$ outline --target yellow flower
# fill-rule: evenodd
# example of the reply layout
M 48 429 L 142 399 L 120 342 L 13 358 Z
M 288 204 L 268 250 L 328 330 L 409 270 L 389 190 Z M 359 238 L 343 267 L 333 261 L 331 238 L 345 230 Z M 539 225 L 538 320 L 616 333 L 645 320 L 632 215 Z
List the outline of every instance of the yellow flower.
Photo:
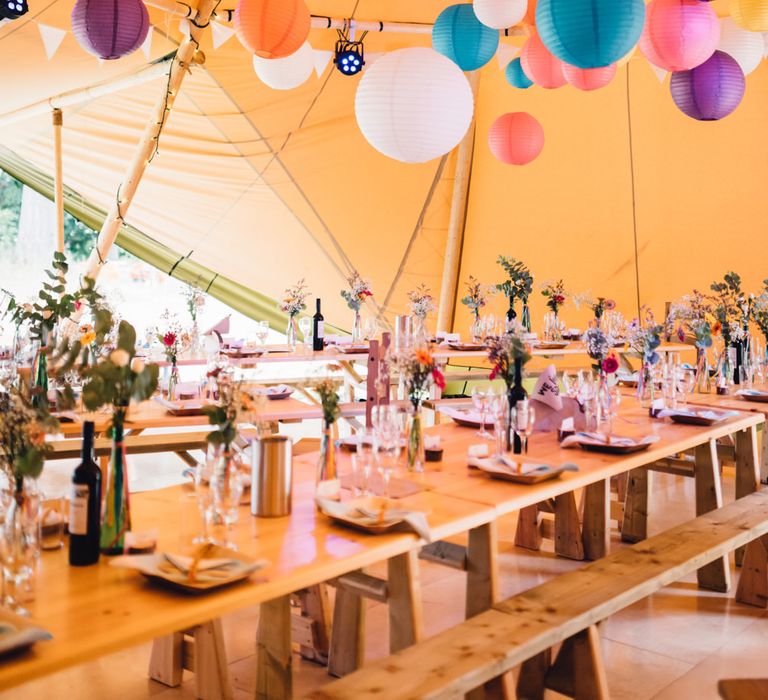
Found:
M 89 345 L 94 342 L 96 338 L 96 334 L 92 331 L 91 332 L 87 332 L 82 335 L 80 339 L 81 346 L 84 347 Z

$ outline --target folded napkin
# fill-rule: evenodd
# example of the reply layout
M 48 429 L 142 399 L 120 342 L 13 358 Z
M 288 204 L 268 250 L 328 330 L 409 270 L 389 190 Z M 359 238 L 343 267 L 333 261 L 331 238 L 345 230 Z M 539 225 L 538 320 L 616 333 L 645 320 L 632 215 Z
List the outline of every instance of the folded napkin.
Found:
M 473 458 L 468 459 L 469 466 L 477 468 L 489 473 L 511 474 L 522 475 L 534 475 L 538 473 L 544 473 L 555 470 L 564 471 L 578 472 L 579 468 L 576 464 L 568 462 L 563 464 L 558 467 L 551 465 L 533 462 L 516 462 L 511 456 L 503 455 L 501 457 L 485 459 Z
M 403 529 L 413 532 L 426 541 L 431 543 L 431 534 L 425 513 L 418 511 L 413 511 L 397 508 L 387 508 L 382 516 L 379 511 L 362 506 L 358 503 L 338 501 L 340 486 L 338 479 L 318 484 L 315 501 L 322 512 L 331 517 L 343 520 L 352 520 L 365 527 L 373 527 L 383 525 L 402 525 Z
M 462 409 L 446 406 L 438 408 L 439 412 L 453 419 L 475 423 L 479 426 L 481 422 L 481 417 L 480 412 L 473 408 Z M 485 423 L 488 427 L 493 424 L 493 420 L 488 412 L 485 417 Z
M 557 372 L 554 364 L 550 364 L 541 374 L 531 395 L 531 400 L 537 402 L 536 408 L 538 409 L 540 404 L 546 405 L 556 411 L 560 411 L 563 407 L 563 403 L 558 384 L 557 377 Z
M 292 392 L 292 388 L 285 384 L 274 385 L 276 386 L 264 387 L 259 387 L 253 392 L 257 395 L 261 395 L 265 396 L 272 395 L 278 395 L 290 392 Z
M 567 437 L 560 443 L 562 447 L 568 447 L 574 445 L 587 444 L 598 445 L 631 446 L 643 444 L 652 444 L 660 440 L 659 436 L 655 435 L 648 435 L 638 440 L 633 438 L 610 435 L 610 443 L 606 436 L 599 433 L 589 432 L 579 432 L 574 435 Z
M 670 417 L 675 416 L 680 416 L 696 418 L 701 418 L 714 421 L 721 421 L 738 415 L 737 411 L 720 411 L 709 409 L 694 410 L 672 409 L 665 409 L 657 413 L 658 418 Z
M 327 334 L 325 337 L 325 343 L 328 345 L 352 345 L 352 340 L 351 336 Z

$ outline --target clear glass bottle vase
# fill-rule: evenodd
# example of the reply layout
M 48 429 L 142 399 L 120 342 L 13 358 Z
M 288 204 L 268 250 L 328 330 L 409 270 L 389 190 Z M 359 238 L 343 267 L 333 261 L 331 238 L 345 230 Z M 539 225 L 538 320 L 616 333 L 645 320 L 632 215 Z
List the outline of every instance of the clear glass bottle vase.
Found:
M 421 402 L 416 402 L 410 406 L 408 417 L 407 444 L 407 464 L 409 471 L 420 473 L 424 471 L 425 455 L 425 451 L 423 429 L 423 419 Z
M 230 543 L 228 534 L 233 525 L 237 523 L 244 487 L 238 463 L 230 446 L 226 445 L 219 448 L 214 455 L 210 479 L 211 493 L 211 510 L 209 520 L 209 535 L 214 543 L 224 547 L 234 548 L 234 544 Z
M 712 389 L 712 384 L 706 348 L 697 347 L 697 358 L 695 374 L 695 382 L 694 393 L 710 394 Z
M 116 555 L 123 554 L 125 542 L 125 535 L 131 528 L 131 519 L 129 502 L 128 479 L 125 461 L 125 451 L 123 439 L 123 421 L 113 421 L 112 447 L 104 501 L 104 511 L 101 532 L 100 547 L 103 554 L 108 555 Z
M 3 571 L 3 605 L 17 614 L 28 614 L 23 605 L 32 598 L 34 572 L 39 553 L 39 494 L 30 494 L 24 480 L 17 480 L 15 488 L 4 516 L 0 541 Z
M 291 348 L 295 349 L 298 342 L 298 327 L 295 315 L 290 315 L 288 319 L 288 323 L 286 331 L 286 342 Z
M 354 322 L 352 332 L 352 343 L 355 344 L 361 343 L 363 340 L 363 329 L 361 315 L 359 310 L 355 310 Z
M 637 389 L 637 398 L 642 408 L 651 409 L 656 396 L 656 388 L 654 378 L 653 366 L 645 362 L 639 371 L 639 375 Z
M 323 425 L 316 477 L 317 483 L 324 481 L 332 480 L 337 478 L 337 470 L 336 449 L 334 435 L 334 425 L 323 421 Z

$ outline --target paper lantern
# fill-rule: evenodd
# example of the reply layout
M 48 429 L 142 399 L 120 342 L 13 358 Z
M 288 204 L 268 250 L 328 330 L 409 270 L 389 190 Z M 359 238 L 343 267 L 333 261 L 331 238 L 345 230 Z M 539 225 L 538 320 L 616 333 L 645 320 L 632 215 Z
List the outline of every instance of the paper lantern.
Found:
M 504 114 L 492 123 L 489 132 L 488 140 L 490 150 L 497 159 L 506 164 L 525 165 L 536 159 L 544 147 L 544 132 L 539 122 L 529 114 L 524 112 Z
M 586 91 L 592 91 L 603 87 L 609 84 L 613 79 L 617 71 L 617 65 L 613 64 L 603 68 L 583 69 L 563 63 L 563 73 L 568 83 L 581 90 Z
M 365 71 L 358 87 L 355 100 L 355 113 L 359 127 L 370 144 L 382 153 L 396 160 L 409 163 L 419 163 L 428 161 L 448 153 L 461 141 L 470 126 L 474 108 L 474 100 L 472 90 L 463 72 L 453 61 L 431 49 L 422 46 L 392 51 L 381 57 Z
M 523 48 L 521 56 L 521 63 L 526 75 L 536 84 L 547 89 L 553 89 L 561 87 L 567 82 L 563 73 L 563 65 L 561 61 L 551 54 L 542 42 L 538 34 L 534 33 L 529 38 Z
M 704 63 L 688 71 L 676 72 L 672 75 L 670 89 L 673 100 L 680 110 L 694 119 L 705 121 L 719 120 L 731 114 L 739 105 L 744 95 L 746 82 L 742 70 L 734 58 L 721 51 L 717 51 Z
M 539 0 L 536 11 L 536 26 L 543 43 L 551 53 L 564 62 L 585 69 L 606 67 L 616 62 L 629 52 L 637 42 L 642 32 L 645 18 L 645 6 L 643 0 Z
M 239 0 L 234 15 L 234 27 L 241 43 L 252 53 L 263 58 L 281 58 L 286 57 L 298 51 L 307 39 L 309 34 L 311 21 L 310 11 L 303 0 Z
M 496 29 L 505 29 L 518 24 L 524 19 L 528 8 L 528 4 L 527 0 L 474 0 L 473 7 L 477 19 L 486 26 Z
M 471 5 L 467 4 L 450 5 L 438 15 L 432 30 L 432 44 L 434 49 L 449 58 L 464 71 L 472 71 L 480 68 L 493 58 L 497 50 L 499 42 L 499 32 L 481 23 L 476 16 Z
M 640 49 L 647 59 L 659 67 L 669 71 L 682 71 L 691 69 L 701 64 L 709 58 L 716 49 L 720 38 L 720 27 L 717 15 L 709 3 L 698 0 L 654 0 L 648 5 L 646 23 L 639 42 Z
M 104 60 L 114 60 L 130 54 L 141 46 L 145 40 L 149 29 L 149 16 L 146 8 L 141 0 L 76 0 L 71 17 L 73 34 L 82 47 L 90 53 Z
M 765 42 L 761 34 L 745 30 L 734 22 L 733 18 L 723 18 L 721 22 L 721 36 L 718 49 L 733 57 L 739 64 L 744 74 L 748 75 L 757 68 L 763 58 L 765 50 Z
M 523 70 L 520 58 L 516 58 L 510 61 L 505 70 L 505 76 L 507 81 L 514 87 L 521 89 L 525 89 L 529 88 L 534 84 Z
M 266 59 L 253 55 L 253 67 L 260 80 L 273 89 L 282 90 L 287 90 L 295 88 L 307 81 L 314 69 L 314 51 L 306 41 L 298 51 L 285 58 L 273 59 Z
M 731 0 L 730 4 L 731 16 L 736 23 L 745 29 L 752 31 L 759 32 L 768 31 L 768 0 Z

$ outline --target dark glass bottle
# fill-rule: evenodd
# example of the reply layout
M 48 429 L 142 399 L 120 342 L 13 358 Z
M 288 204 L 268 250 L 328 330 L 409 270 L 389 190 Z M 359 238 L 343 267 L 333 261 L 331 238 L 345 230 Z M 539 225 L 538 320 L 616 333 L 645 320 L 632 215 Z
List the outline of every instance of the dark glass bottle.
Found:
M 506 314 L 507 322 L 507 330 L 511 330 L 514 322 L 517 317 L 517 314 L 514 307 L 514 297 L 510 295 L 509 300 L 509 307 Z
M 322 351 L 324 348 L 324 318 L 321 312 L 321 301 L 318 297 L 316 300 L 316 312 L 313 317 L 313 351 Z
M 75 469 L 72 479 L 72 490 L 70 502 L 69 531 L 70 535 L 69 556 L 69 564 L 75 566 L 84 566 L 97 563 L 99 559 L 100 547 L 101 497 L 101 472 L 93 457 L 94 427 L 93 422 L 85 422 L 83 427 L 82 454 L 81 464 Z
M 519 358 L 514 360 L 514 384 L 508 391 L 508 399 L 509 411 L 508 418 L 507 451 L 511 450 L 516 454 L 522 454 L 522 441 L 514 430 L 512 418 L 512 413 L 518 402 L 528 400 L 528 395 L 523 386 L 522 375 L 522 359 Z

